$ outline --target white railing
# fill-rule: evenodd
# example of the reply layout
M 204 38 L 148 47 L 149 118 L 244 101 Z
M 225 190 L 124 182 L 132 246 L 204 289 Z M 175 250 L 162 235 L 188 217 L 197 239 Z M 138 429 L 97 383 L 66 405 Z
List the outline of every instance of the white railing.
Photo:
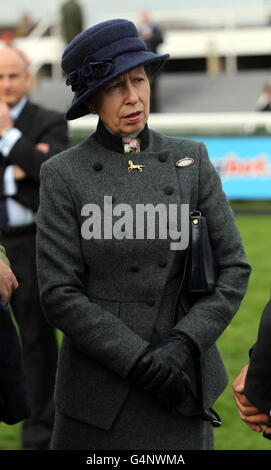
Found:
M 177 133 L 183 134 L 190 131 L 204 133 L 228 133 L 230 132 L 248 134 L 253 133 L 259 128 L 271 133 L 271 112 L 251 112 L 245 113 L 241 112 L 229 113 L 171 113 L 151 114 L 149 118 L 149 127 L 160 132 Z M 69 121 L 69 127 L 71 131 L 82 132 L 93 132 L 97 124 L 97 116 L 89 115 L 73 121 Z
M 42 18 L 33 29 L 28 36 L 28 38 L 33 38 L 40 39 L 46 33 L 49 28 L 52 28 L 52 24 L 54 27 L 54 20 L 52 20 L 52 18 L 45 16 L 47 17 Z
M 172 59 L 181 58 L 185 58 L 206 57 L 212 54 L 219 56 L 236 56 L 271 55 L 271 27 L 249 27 L 251 28 L 228 30 L 215 30 L 175 31 L 167 31 L 165 35 L 165 41 L 159 48 L 159 53 L 169 53 Z
M 250 56 L 257 55 L 271 55 L 271 28 L 258 28 L 228 30 L 174 31 L 169 31 L 165 33 L 164 42 L 159 49 L 159 53 L 169 53 L 172 60 L 173 59 L 204 57 L 206 58 L 211 56 L 235 58 L 239 56 L 246 55 Z M 36 73 L 43 64 L 50 64 L 57 69 L 60 65 L 61 58 L 65 45 L 62 39 L 56 36 L 51 36 L 39 38 L 30 36 L 26 38 L 19 38 L 14 41 L 14 44 L 25 52 L 29 58 L 32 65 L 32 72 Z
M 60 65 L 61 59 L 65 45 L 61 38 L 53 36 L 47 36 L 39 39 L 30 37 L 24 38 L 18 38 L 14 41 L 14 45 L 20 49 L 25 52 L 30 61 L 31 65 L 31 73 L 36 74 L 43 65 L 52 65 L 53 70 L 52 74 L 53 78 L 57 78 L 61 77 L 61 70 Z
M 269 55 L 271 51 L 271 27 L 266 26 L 271 14 L 271 6 L 264 5 L 257 7 L 237 8 L 239 7 L 194 9 L 182 9 L 175 11 L 152 11 L 152 20 L 165 26 L 164 41 L 159 50 L 160 53 L 170 53 L 172 59 L 194 57 L 224 56 L 228 58 L 235 58 L 239 55 Z M 60 61 L 65 45 L 60 35 L 59 24 L 59 16 L 51 14 L 43 17 L 27 38 L 19 38 L 15 40 L 15 45 L 21 48 L 28 55 L 32 65 L 32 72 L 37 73 L 40 67 L 45 64 L 51 64 L 53 68 L 53 76 L 60 76 Z M 92 23 L 114 17 L 125 17 L 139 23 L 139 11 L 128 13 L 111 14 L 99 16 L 90 15 Z M 175 29 L 174 25 L 183 23 L 190 24 L 192 29 L 183 28 Z M 51 27 L 52 35 L 48 37 L 42 35 Z M 236 71 L 236 64 L 232 67 L 226 67 L 226 69 Z M 247 24 L 247 28 L 237 28 L 242 23 Z M 192 26 L 203 26 L 203 29 L 197 29 Z M 252 22 L 255 26 L 251 27 Z
M 183 25 L 203 27 L 215 27 L 219 26 L 225 28 L 232 28 L 239 25 L 254 24 L 259 24 L 263 25 L 268 23 L 271 11 L 271 2 L 270 5 L 249 6 L 243 7 L 236 7 L 232 6 L 226 7 L 209 7 L 195 9 L 189 8 L 182 8 L 174 10 L 162 10 L 164 11 L 155 10 L 151 11 L 151 17 L 153 21 L 165 26 L 176 25 Z M 126 13 L 128 12 L 110 13 L 104 13 L 95 16 L 95 22 L 102 21 L 105 19 L 116 18 L 125 18 L 130 19 L 136 23 L 139 23 L 140 11 L 136 10 L 137 11 Z M 93 14 L 89 16 L 93 20 Z

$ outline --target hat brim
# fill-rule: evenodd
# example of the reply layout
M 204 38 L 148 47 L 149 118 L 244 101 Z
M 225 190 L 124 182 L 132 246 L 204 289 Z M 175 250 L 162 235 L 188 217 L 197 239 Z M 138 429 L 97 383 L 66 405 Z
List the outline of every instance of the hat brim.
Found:
M 87 90 L 79 96 L 76 92 L 71 105 L 68 109 L 65 115 L 67 120 L 74 120 L 90 113 L 89 109 L 86 103 L 87 99 L 105 85 L 119 76 L 137 67 L 150 64 L 152 67 L 152 76 L 156 75 L 169 57 L 169 54 L 161 55 L 156 54 L 149 51 L 136 51 L 138 52 L 124 54 L 119 56 L 114 59 L 114 66 L 111 74 L 100 81 L 94 89 L 92 88 Z

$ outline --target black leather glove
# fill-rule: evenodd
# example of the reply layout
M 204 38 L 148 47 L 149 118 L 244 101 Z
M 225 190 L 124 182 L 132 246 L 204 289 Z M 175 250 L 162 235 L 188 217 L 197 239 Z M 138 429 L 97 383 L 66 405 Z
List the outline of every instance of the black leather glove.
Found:
M 198 354 L 197 348 L 191 339 L 183 333 L 173 332 L 168 339 L 162 340 L 157 344 L 148 346 L 134 366 L 130 374 L 130 378 L 134 384 L 155 395 L 162 405 L 171 410 L 175 409 L 175 406 L 184 399 L 190 386 L 189 376 L 186 371 L 189 370 L 192 358 Z

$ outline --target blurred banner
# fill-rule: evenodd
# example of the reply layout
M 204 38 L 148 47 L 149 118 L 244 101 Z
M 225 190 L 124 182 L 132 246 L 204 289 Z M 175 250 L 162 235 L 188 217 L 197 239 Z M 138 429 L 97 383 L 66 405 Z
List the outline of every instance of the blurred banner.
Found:
M 267 136 L 251 136 L 247 137 L 201 137 L 196 139 L 206 144 L 210 158 L 221 178 L 224 190 L 227 196 L 231 200 L 271 200 L 271 137 Z

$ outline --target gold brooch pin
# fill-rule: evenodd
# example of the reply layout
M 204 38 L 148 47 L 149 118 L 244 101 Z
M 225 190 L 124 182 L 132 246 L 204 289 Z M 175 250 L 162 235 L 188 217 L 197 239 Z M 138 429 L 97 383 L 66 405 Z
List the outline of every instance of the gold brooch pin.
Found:
M 139 170 L 137 171 L 142 172 L 142 168 L 144 168 L 144 166 L 140 164 L 135 164 L 130 160 L 127 162 L 129 163 L 128 172 L 129 172 L 133 170 Z

